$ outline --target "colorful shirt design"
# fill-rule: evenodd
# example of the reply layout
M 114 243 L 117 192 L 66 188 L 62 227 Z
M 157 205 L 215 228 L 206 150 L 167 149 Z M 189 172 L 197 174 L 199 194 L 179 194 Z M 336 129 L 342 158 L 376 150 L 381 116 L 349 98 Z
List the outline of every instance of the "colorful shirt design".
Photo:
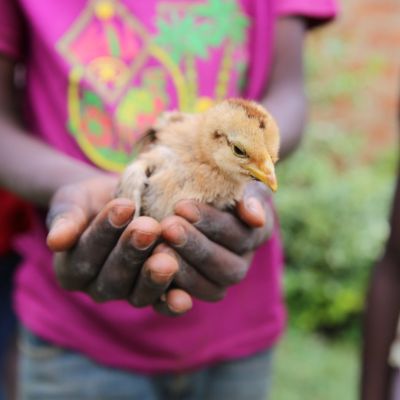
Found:
M 57 48 L 69 65 L 68 109 L 69 129 L 88 158 L 97 165 L 108 170 L 120 171 L 134 155 L 135 143 L 147 128 L 153 124 L 158 114 L 168 108 L 177 108 L 184 111 L 199 111 L 208 107 L 215 99 L 220 100 L 228 94 L 230 84 L 239 85 L 246 66 L 246 30 L 250 21 L 235 0 L 220 1 L 214 0 L 187 2 L 160 2 L 156 9 L 155 30 L 150 32 L 120 0 L 91 0 L 59 42 Z M 201 62 L 206 62 L 213 57 L 219 57 L 219 69 L 214 86 L 204 93 L 199 89 L 203 86 L 200 80 L 208 77 L 202 75 Z

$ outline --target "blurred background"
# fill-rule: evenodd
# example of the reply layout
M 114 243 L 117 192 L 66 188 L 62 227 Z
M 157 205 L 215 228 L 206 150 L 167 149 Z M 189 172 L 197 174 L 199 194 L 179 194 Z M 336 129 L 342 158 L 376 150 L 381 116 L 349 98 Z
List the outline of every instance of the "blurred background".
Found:
M 304 400 L 356 400 L 358 380 L 358 362 L 360 347 L 360 325 L 368 277 L 374 262 L 379 256 L 388 231 L 387 216 L 389 212 L 397 164 L 397 120 L 400 89 L 400 0 L 341 0 L 341 16 L 333 25 L 310 33 L 306 48 L 307 80 L 310 102 L 310 120 L 307 138 L 296 155 L 279 167 L 278 172 L 281 187 L 286 187 L 277 196 L 287 256 L 285 290 L 289 311 L 289 329 L 277 353 L 277 369 L 272 400 L 299 400 L 299 392 Z

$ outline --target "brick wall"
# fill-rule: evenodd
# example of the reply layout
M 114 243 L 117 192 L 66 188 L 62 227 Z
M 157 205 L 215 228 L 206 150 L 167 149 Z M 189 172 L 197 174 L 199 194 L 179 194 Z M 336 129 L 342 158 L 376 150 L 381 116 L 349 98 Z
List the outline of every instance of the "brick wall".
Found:
M 341 0 L 341 13 L 337 21 L 326 28 L 317 30 L 310 35 L 307 42 L 308 82 L 311 100 L 311 116 L 316 123 L 334 124 L 342 130 L 351 134 L 365 135 L 368 140 L 368 149 L 370 153 L 378 146 L 392 146 L 396 144 L 397 124 L 397 106 L 400 95 L 400 0 Z

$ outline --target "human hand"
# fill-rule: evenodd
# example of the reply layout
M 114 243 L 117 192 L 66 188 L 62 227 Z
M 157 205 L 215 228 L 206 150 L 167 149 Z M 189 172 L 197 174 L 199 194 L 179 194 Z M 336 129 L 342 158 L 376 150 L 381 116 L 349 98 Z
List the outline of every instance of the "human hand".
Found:
M 155 252 L 171 254 L 178 262 L 179 268 L 174 278 L 175 285 L 183 291 L 206 301 L 217 301 L 224 297 L 228 287 L 241 281 L 246 275 L 251 262 L 253 251 L 271 236 L 274 223 L 274 215 L 269 201 L 270 191 L 257 182 L 252 182 L 247 187 L 242 200 L 238 203 L 234 212 L 224 212 L 207 205 L 185 200 L 178 203 L 175 208 L 176 216 L 169 217 L 161 222 L 162 235 L 167 244 L 162 243 L 157 246 Z M 165 311 L 165 303 L 159 302 L 155 307 L 160 311 Z M 180 292 L 174 294 L 179 298 Z
M 130 200 L 121 198 L 113 199 L 118 178 L 107 175 L 102 175 L 95 178 L 63 187 L 57 191 L 51 202 L 48 217 L 49 234 L 46 241 L 51 250 L 55 252 L 55 271 L 59 282 L 64 289 L 84 292 L 97 301 L 124 299 L 137 306 L 151 304 L 159 298 L 160 294 L 165 292 L 178 268 L 177 260 L 166 252 L 150 256 L 161 234 L 161 225 L 155 220 L 148 217 L 139 217 L 132 221 L 135 205 Z M 171 290 L 166 297 L 164 307 L 171 312 L 179 314 L 188 310 L 192 305 L 190 296 L 183 291 Z

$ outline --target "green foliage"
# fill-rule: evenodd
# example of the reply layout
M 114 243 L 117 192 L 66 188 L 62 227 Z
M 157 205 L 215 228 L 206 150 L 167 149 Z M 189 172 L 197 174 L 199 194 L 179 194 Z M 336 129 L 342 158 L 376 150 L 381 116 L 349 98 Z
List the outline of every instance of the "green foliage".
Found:
M 351 62 L 354 49 L 341 39 L 333 36 L 324 39 L 324 46 L 307 46 L 306 69 L 306 77 L 309 95 L 312 102 L 317 102 L 321 104 L 327 104 L 334 107 L 334 102 L 343 99 L 351 100 L 354 107 L 359 107 L 369 98 L 361 94 L 365 93 L 365 88 L 368 86 L 384 73 L 385 65 L 385 60 L 382 55 L 376 54 L 375 56 L 363 61 L 362 66 L 358 63 Z
M 358 368 L 358 354 L 354 344 L 348 343 L 327 341 L 316 335 L 305 334 L 293 329 L 287 333 L 277 351 L 273 374 L 271 400 L 278 400 L 354 400 L 357 396 Z
M 388 151 L 368 163 L 359 162 L 362 146 L 359 135 L 342 135 L 329 125 L 314 125 L 302 147 L 296 154 L 278 168 L 280 187 L 276 200 L 280 216 L 286 252 L 285 290 L 292 323 L 296 326 L 309 331 L 348 335 L 357 330 L 359 317 L 363 306 L 366 285 L 371 267 L 379 255 L 388 230 L 387 217 L 394 179 L 395 151 Z

